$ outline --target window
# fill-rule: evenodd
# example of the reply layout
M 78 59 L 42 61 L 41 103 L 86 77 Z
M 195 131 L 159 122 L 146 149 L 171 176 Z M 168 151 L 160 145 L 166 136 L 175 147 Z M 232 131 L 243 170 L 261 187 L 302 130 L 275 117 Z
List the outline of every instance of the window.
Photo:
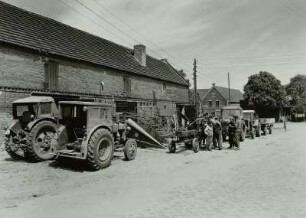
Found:
M 220 107 L 220 103 L 219 100 L 216 100 L 216 107 L 220 108 L 218 107 Z
M 163 83 L 162 86 L 162 91 L 165 92 L 166 92 L 167 86 L 166 88 L 166 83 Z
M 44 89 L 47 90 L 57 90 L 58 86 L 58 77 L 59 67 L 57 62 L 52 61 L 48 61 L 48 62 L 44 64 L 45 75 L 44 80 Z
M 212 101 L 210 100 L 207 102 L 209 103 L 209 107 L 212 107 Z
M 126 77 L 123 78 L 124 82 L 124 91 L 128 96 L 131 92 L 131 79 Z
M 51 103 L 41 103 L 40 108 L 41 106 L 41 114 L 51 114 Z

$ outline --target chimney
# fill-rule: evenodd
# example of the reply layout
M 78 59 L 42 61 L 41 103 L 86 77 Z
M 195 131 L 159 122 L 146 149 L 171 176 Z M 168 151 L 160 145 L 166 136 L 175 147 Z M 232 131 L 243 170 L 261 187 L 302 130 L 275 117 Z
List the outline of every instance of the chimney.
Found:
M 215 87 L 215 83 L 216 82 L 212 83 L 212 86 Z
M 137 61 L 143 66 L 145 67 L 146 65 L 146 47 L 144 45 L 138 44 L 140 45 L 134 45 L 134 56 Z
M 161 59 L 162 62 L 167 64 L 168 62 L 168 60 L 166 59 Z

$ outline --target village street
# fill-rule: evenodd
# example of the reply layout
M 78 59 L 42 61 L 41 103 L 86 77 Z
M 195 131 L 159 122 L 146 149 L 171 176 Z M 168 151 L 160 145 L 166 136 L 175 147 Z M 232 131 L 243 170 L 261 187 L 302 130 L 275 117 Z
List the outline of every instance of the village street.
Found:
M 167 150 L 139 149 L 137 158 L 132 162 L 123 161 L 123 153 L 118 153 L 109 168 L 100 171 L 90 172 L 83 168 L 70 166 L 66 163 L 58 164 L 52 161 L 40 163 L 13 162 L 5 152 L 0 152 L 0 218 L 21 217 L 25 218 L 98 217 L 265 217 L 306 217 L 306 168 L 305 123 L 288 123 L 288 129 L 285 133 L 280 123 L 276 125 L 272 135 L 263 136 L 254 140 L 248 139 L 241 145 L 241 151 L 227 150 L 209 152 L 201 151 L 196 154 L 189 150 L 182 150 L 175 154 L 169 154 Z M 227 142 L 224 147 L 228 146 Z

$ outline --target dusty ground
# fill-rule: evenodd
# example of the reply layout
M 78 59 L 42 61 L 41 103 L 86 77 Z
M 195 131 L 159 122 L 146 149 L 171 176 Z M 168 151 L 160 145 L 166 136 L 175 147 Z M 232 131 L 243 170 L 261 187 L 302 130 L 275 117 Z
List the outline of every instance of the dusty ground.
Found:
M 209 152 L 201 151 L 195 155 L 192 151 L 182 149 L 178 154 L 170 154 L 165 150 L 140 150 L 135 161 L 127 162 L 122 160 L 123 154 L 119 152 L 108 169 L 95 172 L 88 172 L 78 161 L 72 164 L 51 162 L 37 163 L 29 163 L 12 161 L 5 152 L 0 152 L 0 217 L 23 217 L 27 218 L 70 217 L 76 218 L 81 217 L 280 217 L 306 217 L 306 145 L 304 141 L 306 127 L 306 123 L 289 123 L 287 133 L 278 124 L 272 135 L 245 141 L 242 145 L 240 151 L 226 150 Z

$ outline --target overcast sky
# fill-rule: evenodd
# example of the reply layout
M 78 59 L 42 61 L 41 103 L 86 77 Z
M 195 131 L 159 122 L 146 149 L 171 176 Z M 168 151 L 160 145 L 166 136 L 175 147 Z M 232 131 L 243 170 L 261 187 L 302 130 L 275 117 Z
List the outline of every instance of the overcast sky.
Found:
M 260 71 L 267 71 L 273 73 L 283 84 L 287 84 L 290 78 L 297 74 L 306 74 L 306 1 L 301 0 L 185 0 L 65 0 L 4 0 L 4 1 L 25 9 L 57 20 L 112 41 L 129 47 L 141 43 L 147 46 L 147 52 L 157 58 L 165 58 L 177 68 L 185 71 L 192 80 L 193 59 L 196 58 L 198 62 L 198 88 L 209 88 L 213 82 L 221 86 L 227 86 L 227 72 L 230 72 L 231 82 L 231 87 L 242 90 L 249 76 Z

